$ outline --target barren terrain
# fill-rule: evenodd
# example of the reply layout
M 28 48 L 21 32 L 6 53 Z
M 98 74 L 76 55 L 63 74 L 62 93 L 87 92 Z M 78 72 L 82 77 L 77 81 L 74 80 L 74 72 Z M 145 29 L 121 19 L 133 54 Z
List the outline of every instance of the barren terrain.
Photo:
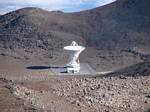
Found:
M 110 112 L 149 112 L 150 108 L 150 63 L 140 63 L 117 71 L 113 73 L 100 75 L 100 74 L 95 75 L 81 76 L 76 75 L 72 76 L 58 76 L 51 72 L 50 68 L 33 69 L 29 69 L 25 68 L 29 65 L 28 61 L 23 62 L 19 60 L 13 59 L 9 59 L 5 57 L 6 60 L 1 60 L 0 69 L 0 77 L 9 80 L 5 82 L 9 87 L 4 86 L 2 82 L 0 85 L 2 90 L 1 98 L 4 99 L 0 102 L 4 105 L 0 107 L 7 112 L 10 112 L 10 109 L 7 110 L 7 105 L 10 105 L 12 100 L 8 96 L 7 100 L 4 95 L 9 95 L 10 93 L 12 97 L 17 99 L 13 102 L 16 102 L 12 110 L 13 111 L 29 111 L 26 107 L 27 103 L 31 112 L 43 112 L 41 111 L 50 112 Z M 32 66 L 38 63 L 36 62 L 32 62 Z M 42 66 L 48 66 L 46 63 Z M 9 92 L 5 92 L 5 88 Z M 16 100 L 19 98 L 21 100 Z
M 47 59 L 52 62 L 56 63 L 65 63 L 67 59 L 66 53 L 63 50 L 63 46 L 68 45 L 73 41 L 75 41 L 80 45 L 86 46 L 86 50 L 81 54 L 81 58 L 82 62 L 87 62 L 95 69 L 99 71 L 111 71 L 115 70 L 134 64 L 144 61 L 150 61 L 150 40 L 149 36 L 150 30 L 150 6 L 149 8 L 150 0 L 117 0 L 116 2 L 100 7 L 95 8 L 90 10 L 73 13 L 66 13 L 59 11 L 55 11 L 49 12 L 45 10 L 39 8 L 29 7 L 17 10 L 0 16 L 0 55 L 5 56 L 16 58 L 16 59 L 27 60 L 31 59 L 32 60 L 36 58 L 39 60 Z
M 0 15 L 0 111 L 5 112 L 150 112 L 150 32 L 150 0 L 117 0 L 117 1 L 107 5 L 90 10 L 73 13 L 66 13 L 59 11 L 55 11 L 49 12 L 45 10 L 37 8 L 29 7 L 17 10 L 4 15 Z M 67 53 L 63 50 L 63 46 L 68 45 L 73 41 L 75 41 L 80 45 L 86 46 L 86 49 L 80 56 L 81 63 L 88 63 L 96 72 L 95 74 L 69 75 L 70 74 L 62 76 L 52 72 L 51 66 L 58 65 L 62 65 L 66 64 L 68 58 Z M 113 71 L 110 73 L 106 72 Z

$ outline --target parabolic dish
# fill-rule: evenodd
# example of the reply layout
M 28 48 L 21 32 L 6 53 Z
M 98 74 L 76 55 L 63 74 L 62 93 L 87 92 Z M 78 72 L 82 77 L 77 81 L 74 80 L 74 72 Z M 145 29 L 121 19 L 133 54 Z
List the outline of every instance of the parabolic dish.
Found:
M 75 51 L 79 51 L 85 49 L 85 47 L 81 46 L 65 46 L 64 49 L 66 50 Z

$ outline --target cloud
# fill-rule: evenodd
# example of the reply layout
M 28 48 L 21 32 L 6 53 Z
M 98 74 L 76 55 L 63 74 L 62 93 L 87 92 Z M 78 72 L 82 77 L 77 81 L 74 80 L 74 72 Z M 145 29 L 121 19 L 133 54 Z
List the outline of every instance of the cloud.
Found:
M 113 2 L 117 0 L 98 0 L 95 5 L 98 6 L 100 6 L 108 4 Z
M 99 6 L 104 5 L 111 2 L 116 1 L 114 0 L 1 0 L 0 3 L 0 13 L 3 14 L 10 11 L 25 7 L 37 7 L 46 9 L 50 11 L 55 10 L 61 10 L 65 12 L 71 12 L 84 10 L 92 8 Z

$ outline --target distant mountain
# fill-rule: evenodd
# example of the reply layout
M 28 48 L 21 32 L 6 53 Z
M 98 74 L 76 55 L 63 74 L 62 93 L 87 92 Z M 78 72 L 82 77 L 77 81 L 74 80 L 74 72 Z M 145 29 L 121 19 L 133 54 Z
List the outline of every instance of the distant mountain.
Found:
M 27 58 L 30 58 L 29 53 L 40 52 L 40 55 L 47 57 L 54 54 L 57 61 L 58 55 L 62 53 L 62 47 L 65 45 L 70 44 L 73 39 L 80 44 L 86 45 L 87 49 L 81 56 L 82 60 L 86 62 L 88 61 L 93 67 L 105 70 L 112 69 L 124 66 L 142 61 L 149 61 L 150 47 L 150 10 L 150 0 L 117 0 L 116 2 L 100 7 L 90 10 L 73 13 L 64 13 L 60 11 L 56 11 L 50 12 L 37 8 L 29 7 L 14 11 L 4 15 L 0 16 L 0 44 L 2 55 L 6 55 L 6 51 L 12 51 L 16 53 L 15 56 L 19 53 L 24 55 L 19 55 L 19 57 L 26 55 Z M 24 53 L 20 53 L 21 48 Z M 13 54 L 10 52 L 9 56 Z

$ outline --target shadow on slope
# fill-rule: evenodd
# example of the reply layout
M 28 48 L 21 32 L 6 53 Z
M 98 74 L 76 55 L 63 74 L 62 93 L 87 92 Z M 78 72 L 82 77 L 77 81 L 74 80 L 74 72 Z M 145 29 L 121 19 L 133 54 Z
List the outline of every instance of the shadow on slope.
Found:
M 30 67 L 26 67 L 26 69 L 35 70 L 39 70 L 52 69 L 60 69 L 65 68 L 67 67 L 59 66 L 28 66 Z
M 108 74 L 101 76 L 104 77 L 113 77 L 117 76 L 123 79 L 127 77 L 131 77 L 146 76 L 150 76 L 150 62 L 141 62 L 136 64 L 135 64 L 122 69 L 116 71 L 112 73 L 108 73 Z
M 50 67 L 48 66 L 30 66 L 25 68 L 28 68 L 26 69 L 35 70 L 41 70 L 50 69 Z
M 146 112 L 150 112 L 150 109 L 146 110 L 148 111 L 144 111 Z

